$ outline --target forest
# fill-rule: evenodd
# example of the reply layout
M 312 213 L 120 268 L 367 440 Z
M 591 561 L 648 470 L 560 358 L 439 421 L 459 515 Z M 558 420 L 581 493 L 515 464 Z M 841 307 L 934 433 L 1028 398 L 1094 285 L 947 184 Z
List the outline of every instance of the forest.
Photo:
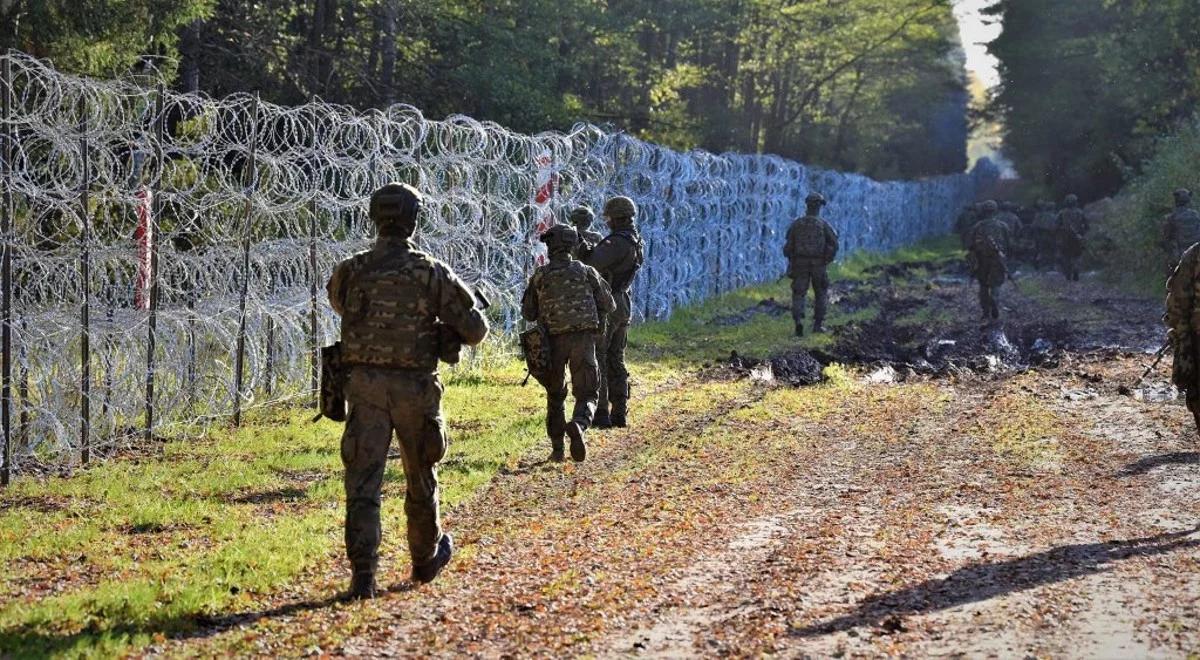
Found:
M 1045 2 L 1041 0 L 1000 0 L 988 12 L 1005 23 L 1003 34 L 988 47 L 999 59 L 1002 84 L 989 110 L 1005 124 L 1005 149 L 1028 184 L 1056 197 L 1075 191 L 1087 200 L 1114 194 L 1122 185 L 1145 170 L 1145 164 L 1160 149 L 1162 140 L 1176 133 L 1195 115 L 1200 97 L 1200 4 L 1192 0 L 1073 0 L 1069 2 Z
M 409 103 L 434 120 L 461 113 L 527 133 L 567 129 L 580 120 L 606 126 L 673 148 L 775 154 L 814 165 L 863 173 L 876 178 L 912 178 L 965 171 L 968 103 L 959 36 L 950 0 L 843 0 L 824 2 L 777 0 L 8 0 L 0 3 L 0 46 L 51 59 L 60 70 L 106 78 L 157 69 L 179 89 L 217 96 L 252 91 L 277 104 L 298 104 L 315 97 L 360 108 Z

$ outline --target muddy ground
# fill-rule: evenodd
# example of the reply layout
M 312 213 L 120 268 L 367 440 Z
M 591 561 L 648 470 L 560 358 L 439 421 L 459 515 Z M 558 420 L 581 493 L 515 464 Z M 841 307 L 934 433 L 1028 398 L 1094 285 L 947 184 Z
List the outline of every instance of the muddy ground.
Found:
M 1160 339 L 1161 301 L 1116 293 L 1092 276 L 1071 284 L 1054 274 L 1024 273 L 1004 293 L 1001 322 L 980 323 L 973 290 L 956 264 L 910 264 L 872 274 L 866 281 L 836 285 L 834 305 L 879 309 L 833 330 L 827 349 L 716 357 L 707 368 L 637 385 L 631 428 L 592 434 L 588 462 L 564 467 L 546 464 L 541 446 L 446 520 L 462 548 L 451 569 L 433 586 L 414 588 L 405 581 L 403 556 L 385 558 L 391 589 L 384 598 L 365 605 L 335 606 L 326 598 L 346 577 L 336 566 L 312 576 L 292 594 L 214 623 L 201 634 L 167 641 L 154 650 L 180 654 L 262 653 L 359 655 L 684 657 L 688 656 L 879 657 L 1197 657 L 1200 647 L 1200 450 L 1188 411 L 1170 395 L 1168 363 L 1158 366 L 1143 385 L 1132 387 Z M 786 315 L 786 305 L 768 302 L 719 322 L 744 324 L 759 314 Z

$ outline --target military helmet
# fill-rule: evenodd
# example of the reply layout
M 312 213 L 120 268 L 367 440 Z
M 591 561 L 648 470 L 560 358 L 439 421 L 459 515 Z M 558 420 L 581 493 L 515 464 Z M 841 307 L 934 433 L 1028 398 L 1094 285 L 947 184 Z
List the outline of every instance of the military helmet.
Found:
M 1064 198 L 1064 203 L 1068 206 L 1076 206 L 1079 202 L 1078 196 L 1074 194 L 1069 194 Z
M 569 225 L 563 224 L 556 224 L 548 229 L 540 236 L 540 240 L 546 244 L 549 251 L 554 252 L 561 250 L 568 250 L 574 248 L 578 242 L 578 234 L 576 230 Z
M 984 213 L 990 214 L 994 214 L 999 211 L 999 206 L 997 202 L 993 200 L 986 200 L 980 204 L 980 211 Z
M 594 213 L 591 208 L 584 206 L 580 206 L 571 211 L 569 215 L 569 220 L 573 225 L 580 226 L 578 225 L 590 226 L 595 218 Z
M 377 190 L 371 195 L 369 206 L 369 214 L 372 221 L 379 227 L 398 225 L 409 225 L 409 232 L 415 227 L 415 221 L 423 206 L 423 197 L 417 189 L 407 184 L 401 183 L 388 183 Z
M 637 207 L 635 202 L 628 197 L 622 196 L 618 196 L 609 199 L 605 204 L 603 210 L 603 215 L 613 219 L 625 219 L 637 217 Z
M 1178 201 L 1182 201 L 1185 203 L 1190 202 L 1192 195 L 1191 191 L 1185 188 L 1181 188 L 1173 192 L 1174 198 Z
M 812 206 L 816 205 L 823 206 L 827 204 L 827 202 L 823 195 L 815 191 L 808 194 L 805 200 L 806 205 Z

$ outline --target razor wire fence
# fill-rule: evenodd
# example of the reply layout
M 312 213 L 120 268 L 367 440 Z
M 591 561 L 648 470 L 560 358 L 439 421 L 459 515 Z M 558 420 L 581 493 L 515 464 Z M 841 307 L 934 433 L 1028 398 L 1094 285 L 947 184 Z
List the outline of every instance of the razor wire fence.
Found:
M 525 135 L 459 115 L 435 122 L 406 104 L 366 111 L 319 101 L 286 108 L 243 94 L 220 99 L 168 90 L 160 80 L 97 80 L 66 75 L 29 56 L 13 52 L 1 56 L 2 259 L 5 440 L 3 475 L 25 464 L 74 462 L 137 438 L 193 432 L 254 405 L 313 395 L 319 347 L 337 336 L 337 324 L 322 288 L 336 262 L 369 246 L 373 230 L 365 210 L 371 191 L 390 180 L 411 183 L 427 196 L 415 240 L 492 299 L 492 325 L 510 332 L 519 320 L 519 297 L 534 261 L 537 232 L 578 204 L 600 206 L 608 195 L 625 194 L 637 201 L 648 261 L 633 290 L 638 320 L 666 318 L 674 308 L 738 287 L 779 277 L 785 266 L 779 243 L 809 190 L 820 190 L 831 200 L 826 216 L 841 234 L 844 252 L 891 249 L 948 230 L 958 206 L 973 197 L 979 177 L 959 174 L 917 182 L 877 182 L 862 176 L 815 169 L 774 156 L 677 152 L 584 123 L 569 131 Z

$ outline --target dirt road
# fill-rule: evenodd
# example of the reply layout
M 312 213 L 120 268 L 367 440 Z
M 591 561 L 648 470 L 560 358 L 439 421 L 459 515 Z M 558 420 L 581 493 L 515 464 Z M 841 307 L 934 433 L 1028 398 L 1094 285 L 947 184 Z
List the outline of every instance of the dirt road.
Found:
M 313 576 L 294 592 L 152 649 L 168 653 L 258 652 L 369 655 L 576 655 L 670 657 L 698 655 L 1056 657 L 1195 657 L 1200 651 L 1200 446 L 1186 410 L 1169 398 L 1166 363 L 1143 386 L 1122 395 L 1141 372 L 1160 336 L 1160 302 L 1115 293 L 1093 280 L 1069 285 L 1054 274 L 1028 274 L 1005 297 L 1006 319 L 984 326 L 976 318 L 973 290 L 953 267 L 910 264 L 868 280 L 838 287 L 837 304 L 879 309 L 837 329 L 829 345 L 815 352 L 740 357 L 658 381 L 638 399 L 630 429 L 594 433 L 587 464 L 547 465 L 539 447 L 447 520 L 462 549 L 444 578 L 422 589 L 409 588 L 402 559 L 386 567 L 395 584 L 387 596 L 370 604 L 342 606 L 324 599 L 345 577 L 338 566 Z M 788 367 L 811 359 L 848 364 L 827 369 L 821 385 L 792 387 Z

